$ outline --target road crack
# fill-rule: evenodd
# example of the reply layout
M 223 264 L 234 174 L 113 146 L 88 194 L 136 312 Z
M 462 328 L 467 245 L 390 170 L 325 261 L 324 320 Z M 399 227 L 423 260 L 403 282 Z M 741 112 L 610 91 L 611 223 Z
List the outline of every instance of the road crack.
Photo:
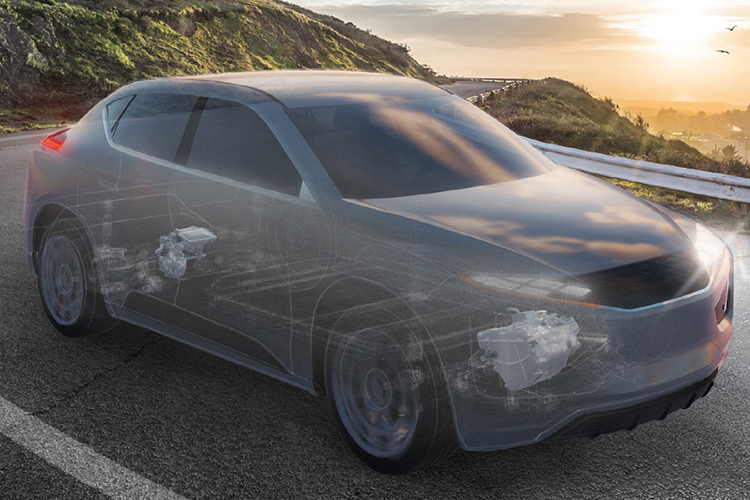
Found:
M 64 403 L 73 399 L 83 391 L 102 378 L 112 373 L 129 364 L 139 357 L 147 348 L 152 346 L 161 341 L 162 339 L 157 337 L 151 341 L 144 344 L 132 353 L 123 358 L 120 362 L 96 374 L 89 379 L 83 382 L 74 388 L 72 392 L 59 399 L 54 401 L 48 406 L 37 410 L 30 413 L 31 415 L 36 416 L 44 415 Z

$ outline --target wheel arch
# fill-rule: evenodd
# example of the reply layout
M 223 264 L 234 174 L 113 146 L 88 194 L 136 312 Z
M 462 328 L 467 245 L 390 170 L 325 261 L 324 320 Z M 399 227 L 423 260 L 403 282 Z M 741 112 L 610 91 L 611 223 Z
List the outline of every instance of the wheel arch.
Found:
M 41 208 L 35 216 L 32 232 L 32 260 L 35 272 L 37 268 L 44 236 L 50 226 L 57 220 L 64 218 L 75 219 L 80 226 L 85 229 L 85 226 L 69 208 L 58 204 L 48 204 Z
M 405 474 L 426 468 L 447 458 L 456 448 L 458 439 L 453 402 L 448 389 L 445 369 L 434 339 L 419 313 L 419 309 L 411 304 L 407 298 L 379 283 L 363 279 L 345 278 L 327 289 L 318 303 L 315 326 L 312 339 L 314 383 L 317 392 L 326 394 L 338 428 L 350 449 L 369 467 L 386 474 Z M 332 381 L 329 363 L 339 350 L 330 348 L 351 335 L 374 330 L 367 327 L 373 327 L 375 331 L 384 331 L 399 344 L 404 356 L 417 362 L 414 366 L 416 385 L 424 387 L 418 391 L 426 398 L 419 401 L 420 417 L 414 424 L 414 438 L 407 448 L 397 450 L 397 455 L 391 456 L 372 455 L 368 448 L 356 439 L 344 422 L 349 420 L 343 416 L 335 395 L 341 392 Z M 361 301 L 362 293 L 366 294 L 367 301 Z
M 91 253 L 93 259 L 97 258 L 93 239 L 89 228 L 76 213 L 69 208 L 56 203 L 46 205 L 39 210 L 34 219 L 34 224 L 32 232 L 32 246 L 31 255 L 34 275 L 38 275 L 38 265 L 45 234 L 55 221 L 62 219 L 69 219 L 74 220 L 86 237 Z M 104 294 L 104 303 L 108 313 L 112 318 L 116 317 L 109 301 Z M 105 277 L 103 271 L 100 266 L 96 266 L 96 271 L 98 275 L 100 283 L 105 283 Z
M 101 282 L 102 272 L 97 263 L 96 253 L 88 228 L 74 212 L 62 206 L 50 204 L 42 208 L 36 216 L 32 236 L 34 242 L 32 253 L 43 308 L 53 326 L 64 336 L 72 338 L 86 337 L 110 330 L 117 323 L 109 304 L 102 292 Z M 58 288 L 55 284 L 58 274 L 50 269 L 61 269 L 55 265 L 67 267 L 72 277 L 67 280 L 71 283 L 83 283 L 80 302 L 75 297 L 77 286 L 72 286 L 67 289 Z M 52 263 L 47 266 L 46 251 L 50 235 L 57 238 L 53 244 L 67 240 L 67 250 L 52 252 Z M 73 316 L 60 316 L 58 307 L 69 305 L 73 296 Z M 58 293 L 49 291 L 62 290 Z M 63 308 L 63 313 L 69 309 Z
M 382 284 L 371 280 L 360 278 L 343 278 L 329 286 L 321 295 L 316 305 L 311 337 L 311 355 L 313 383 L 317 394 L 325 394 L 325 367 L 326 353 L 332 337 L 336 333 L 335 328 L 338 321 L 344 314 L 353 309 L 370 305 L 382 305 L 412 319 L 418 327 L 419 333 L 435 354 L 437 367 L 442 373 L 444 383 L 444 371 L 441 360 L 427 326 L 423 324 L 419 315 L 409 303 L 396 292 Z

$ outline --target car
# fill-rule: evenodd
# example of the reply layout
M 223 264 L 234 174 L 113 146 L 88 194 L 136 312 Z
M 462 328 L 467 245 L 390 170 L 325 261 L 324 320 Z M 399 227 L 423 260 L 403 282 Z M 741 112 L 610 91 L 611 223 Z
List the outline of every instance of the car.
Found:
M 415 79 L 378 73 L 317 70 L 289 70 L 233 73 L 147 80 L 124 86 L 100 102 L 74 126 L 50 135 L 30 157 L 24 217 L 28 265 L 37 279 L 44 311 L 54 327 L 67 337 L 82 337 L 106 331 L 118 320 L 135 324 L 319 395 L 325 394 L 344 441 L 365 464 L 382 473 L 403 474 L 425 469 L 456 450 L 497 450 L 544 441 L 598 435 L 661 419 L 707 393 L 726 357 L 732 332 L 733 258 L 716 234 L 683 215 L 639 199 L 599 179 L 556 165 L 488 114 L 446 90 Z

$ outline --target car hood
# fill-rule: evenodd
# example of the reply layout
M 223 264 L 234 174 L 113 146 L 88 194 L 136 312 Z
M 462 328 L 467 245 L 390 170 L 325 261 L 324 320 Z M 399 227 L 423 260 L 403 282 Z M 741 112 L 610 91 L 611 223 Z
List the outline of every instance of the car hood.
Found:
M 570 275 L 586 274 L 683 251 L 692 246 L 686 235 L 662 212 L 633 196 L 602 181 L 566 168 L 559 168 L 547 174 L 498 184 L 451 191 L 395 198 L 371 199 L 359 202 L 371 208 L 409 218 L 483 241 L 524 255 Z

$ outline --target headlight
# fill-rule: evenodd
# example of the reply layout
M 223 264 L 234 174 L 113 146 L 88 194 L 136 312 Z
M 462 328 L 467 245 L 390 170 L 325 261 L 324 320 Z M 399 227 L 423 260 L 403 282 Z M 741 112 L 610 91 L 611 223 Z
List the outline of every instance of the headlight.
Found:
M 700 224 L 680 214 L 673 212 L 667 213 L 672 219 L 691 240 L 695 247 L 698 256 L 710 277 L 716 275 L 716 268 L 719 263 L 719 260 L 726 250 L 726 246 L 722 240 L 712 232 Z
M 707 229 L 702 226 L 696 224 L 696 233 L 693 242 L 700 259 L 706 267 L 706 270 L 711 274 L 716 263 L 725 250 L 725 246 L 722 240 Z

